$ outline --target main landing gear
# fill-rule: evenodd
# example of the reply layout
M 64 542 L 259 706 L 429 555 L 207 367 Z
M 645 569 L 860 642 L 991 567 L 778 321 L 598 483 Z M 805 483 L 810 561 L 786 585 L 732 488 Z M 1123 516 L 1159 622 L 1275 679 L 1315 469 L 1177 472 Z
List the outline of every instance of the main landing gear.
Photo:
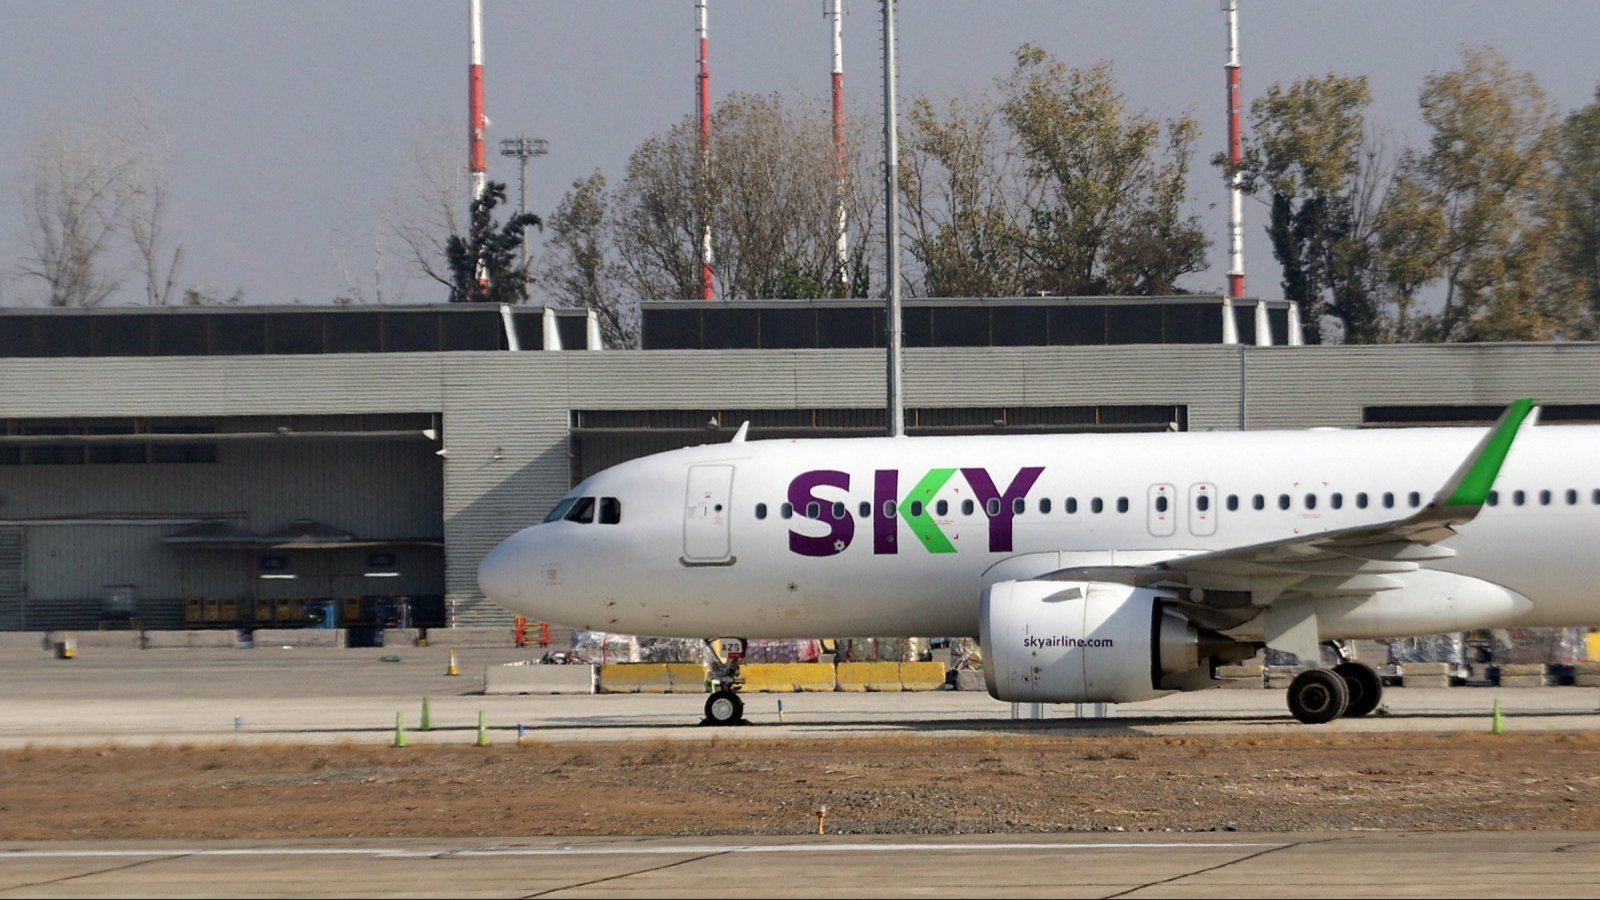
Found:
M 1298 721 L 1310 724 L 1324 724 L 1340 717 L 1357 718 L 1368 715 L 1377 709 L 1382 697 L 1382 682 L 1376 671 L 1363 663 L 1346 660 L 1330 669 L 1322 668 L 1309 669 L 1296 676 L 1288 688 L 1287 698 L 1290 711 Z
M 724 726 L 749 724 L 743 717 L 743 702 L 737 691 L 743 682 L 739 669 L 745 653 L 745 641 L 741 639 L 725 639 L 721 640 L 726 658 L 718 655 L 710 641 L 706 642 L 713 648 L 711 678 L 716 687 L 705 702 L 703 725 Z

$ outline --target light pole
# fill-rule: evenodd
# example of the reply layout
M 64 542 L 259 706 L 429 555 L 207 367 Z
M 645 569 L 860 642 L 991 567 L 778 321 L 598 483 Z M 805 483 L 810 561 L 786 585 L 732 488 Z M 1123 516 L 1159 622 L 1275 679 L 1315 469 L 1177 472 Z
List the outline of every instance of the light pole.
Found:
M 527 210 L 527 182 L 528 160 L 532 158 L 547 155 L 548 151 L 548 140 L 541 138 L 531 138 L 522 132 L 516 139 L 505 139 L 500 142 L 500 155 L 507 157 L 514 157 L 518 159 L 520 168 L 519 185 L 519 214 L 525 214 Z M 522 269 L 525 278 L 528 270 L 528 246 L 526 234 L 524 230 L 521 252 Z

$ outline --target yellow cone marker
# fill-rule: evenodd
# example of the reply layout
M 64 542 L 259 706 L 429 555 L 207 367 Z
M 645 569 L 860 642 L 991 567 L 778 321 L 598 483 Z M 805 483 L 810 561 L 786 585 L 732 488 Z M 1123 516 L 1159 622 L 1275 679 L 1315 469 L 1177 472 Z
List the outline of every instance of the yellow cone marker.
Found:
M 456 652 L 453 647 L 450 651 L 449 660 L 446 673 L 447 676 L 459 676 L 460 672 Z

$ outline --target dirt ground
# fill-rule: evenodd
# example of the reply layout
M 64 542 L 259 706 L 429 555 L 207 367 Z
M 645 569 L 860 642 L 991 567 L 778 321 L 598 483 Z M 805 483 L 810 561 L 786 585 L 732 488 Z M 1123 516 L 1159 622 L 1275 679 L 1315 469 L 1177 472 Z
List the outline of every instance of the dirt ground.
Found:
M 800 742 L 711 737 L 705 741 L 414 747 L 238 745 L 14 750 L 0 753 L 0 839 L 192 839 L 411 836 L 788 834 L 815 833 L 817 807 L 826 803 L 829 834 L 948 834 L 1083 831 L 1600 829 L 1600 733 L 1148 737 L 998 736 L 975 738 L 876 738 Z

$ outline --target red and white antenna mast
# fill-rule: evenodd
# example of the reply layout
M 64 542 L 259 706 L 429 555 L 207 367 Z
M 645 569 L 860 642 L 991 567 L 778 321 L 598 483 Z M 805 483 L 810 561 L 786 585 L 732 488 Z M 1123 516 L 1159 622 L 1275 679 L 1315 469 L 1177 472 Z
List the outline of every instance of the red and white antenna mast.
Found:
M 702 214 L 708 217 L 703 226 L 700 252 L 701 274 L 701 300 L 713 300 L 713 283 L 710 214 L 710 99 L 708 57 L 707 0 L 696 0 L 698 49 L 696 88 L 699 117 L 699 148 L 702 176 Z
M 836 163 L 836 254 L 840 285 L 849 284 L 847 222 L 845 200 L 847 182 L 843 88 L 842 34 L 843 0 L 830 0 L 828 16 L 831 20 L 832 40 L 832 111 L 833 145 Z
M 486 157 L 484 143 L 486 127 L 483 92 L 482 15 L 481 0 L 469 0 L 470 29 L 469 42 L 469 166 L 471 189 L 471 199 L 475 201 L 483 194 L 487 183 Z
M 1228 62 L 1226 66 L 1229 157 L 1234 170 L 1230 180 L 1230 208 L 1229 231 L 1230 266 L 1228 273 L 1229 295 L 1232 299 L 1243 299 L 1245 289 L 1244 282 L 1242 199 L 1242 175 L 1239 170 L 1242 160 L 1240 65 L 1238 46 L 1238 0 L 1222 0 L 1221 6 L 1227 17 L 1228 49 Z

